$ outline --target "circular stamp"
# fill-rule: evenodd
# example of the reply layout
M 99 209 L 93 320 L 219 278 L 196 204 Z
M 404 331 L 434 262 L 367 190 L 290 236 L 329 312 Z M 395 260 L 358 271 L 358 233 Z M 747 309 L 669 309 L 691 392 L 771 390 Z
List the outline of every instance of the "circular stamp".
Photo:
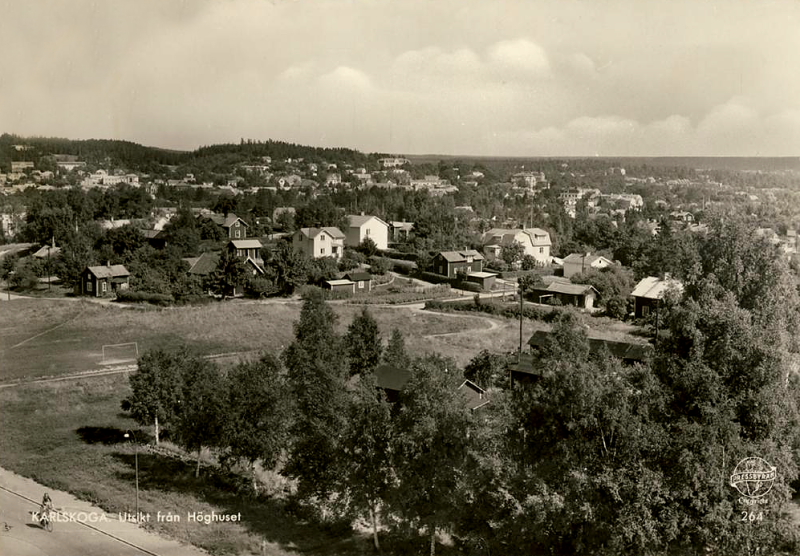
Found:
M 738 490 L 741 495 L 749 499 L 761 498 L 770 492 L 776 479 L 776 468 L 760 457 L 749 457 L 739 461 L 730 478 L 730 485 Z

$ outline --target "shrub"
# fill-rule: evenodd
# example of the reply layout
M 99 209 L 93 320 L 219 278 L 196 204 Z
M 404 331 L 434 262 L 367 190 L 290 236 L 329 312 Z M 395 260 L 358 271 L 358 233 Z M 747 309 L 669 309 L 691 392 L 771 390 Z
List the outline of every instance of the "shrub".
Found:
M 462 281 L 464 282 L 459 282 L 455 284 L 456 288 L 471 292 L 477 292 L 479 293 L 484 291 L 481 285 L 473 282 Z
M 436 284 L 447 283 L 452 282 L 449 278 L 438 274 L 425 271 L 417 272 L 417 277 L 421 280 Z
M 381 257 L 374 257 L 372 260 L 372 264 L 369 271 L 373 274 L 383 275 L 387 273 L 391 268 L 392 264 L 388 259 Z
M 171 295 L 136 291 L 117 291 L 116 301 L 120 302 L 137 303 L 148 303 L 160 306 L 167 306 L 173 304 L 174 300 Z
M 417 267 L 415 263 L 409 261 L 399 260 L 391 260 L 392 268 L 393 271 L 399 273 L 408 275 L 415 271 Z

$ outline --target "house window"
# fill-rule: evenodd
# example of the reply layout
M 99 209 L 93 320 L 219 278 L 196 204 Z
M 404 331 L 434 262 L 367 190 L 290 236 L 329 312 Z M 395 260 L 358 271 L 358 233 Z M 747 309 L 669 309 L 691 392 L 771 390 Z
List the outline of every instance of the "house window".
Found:
M 102 293 L 106 293 L 107 289 L 107 282 L 103 281 L 102 284 Z
M 325 248 L 321 248 L 320 253 L 320 254 L 324 255 L 325 253 Z
M 469 264 L 473 263 L 473 256 L 467 256 L 466 261 Z
M 539 248 L 539 253 L 542 254 L 544 253 L 544 248 L 542 247 Z
M 364 283 L 363 281 L 359 281 L 358 284 L 359 289 L 363 289 L 364 287 Z
M 238 238 L 239 238 L 241 233 L 239 229 L 237 228 L 235 231 L 235 237 Z
M 332 246 L 332 254 L 336 255 L 337 253 L 338 255 L 339 249 L 338 251 L 338 246 Z
M 642 315 L 643 317 L 647 317 L 649 315 L 650 311 L 650 307 L 646 305 L 642 307 Z
M 88 292 L 92 292 L 93 287 L 91 281 L 87 281 L 86 284 L 86 291 Z
M 371 231 L 368 227 L 366 230 L 366 234 L 367 236 L 371 235 Z

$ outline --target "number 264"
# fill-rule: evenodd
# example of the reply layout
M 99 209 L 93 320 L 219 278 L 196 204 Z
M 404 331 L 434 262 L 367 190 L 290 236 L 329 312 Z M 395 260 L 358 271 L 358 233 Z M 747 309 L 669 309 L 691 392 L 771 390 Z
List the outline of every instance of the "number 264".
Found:
M 744 522 L 757 522 L 763 521 L 763 512 L 742 512 L 741 521 Z

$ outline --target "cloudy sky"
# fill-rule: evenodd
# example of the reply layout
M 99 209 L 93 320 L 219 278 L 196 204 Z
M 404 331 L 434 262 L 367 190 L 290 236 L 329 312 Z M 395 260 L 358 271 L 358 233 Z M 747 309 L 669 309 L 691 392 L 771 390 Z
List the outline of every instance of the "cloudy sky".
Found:
M 800 2 L 611 0 L 598 1 L 444 0 L 0 0 L 0 132 L 80 138 L 122 138 L 150 145 L 184 149 L 243 138 L 283 140 L 321 146 L 346 146 L 372 152 L 515 156 L 666 155 L 800 156 Z

